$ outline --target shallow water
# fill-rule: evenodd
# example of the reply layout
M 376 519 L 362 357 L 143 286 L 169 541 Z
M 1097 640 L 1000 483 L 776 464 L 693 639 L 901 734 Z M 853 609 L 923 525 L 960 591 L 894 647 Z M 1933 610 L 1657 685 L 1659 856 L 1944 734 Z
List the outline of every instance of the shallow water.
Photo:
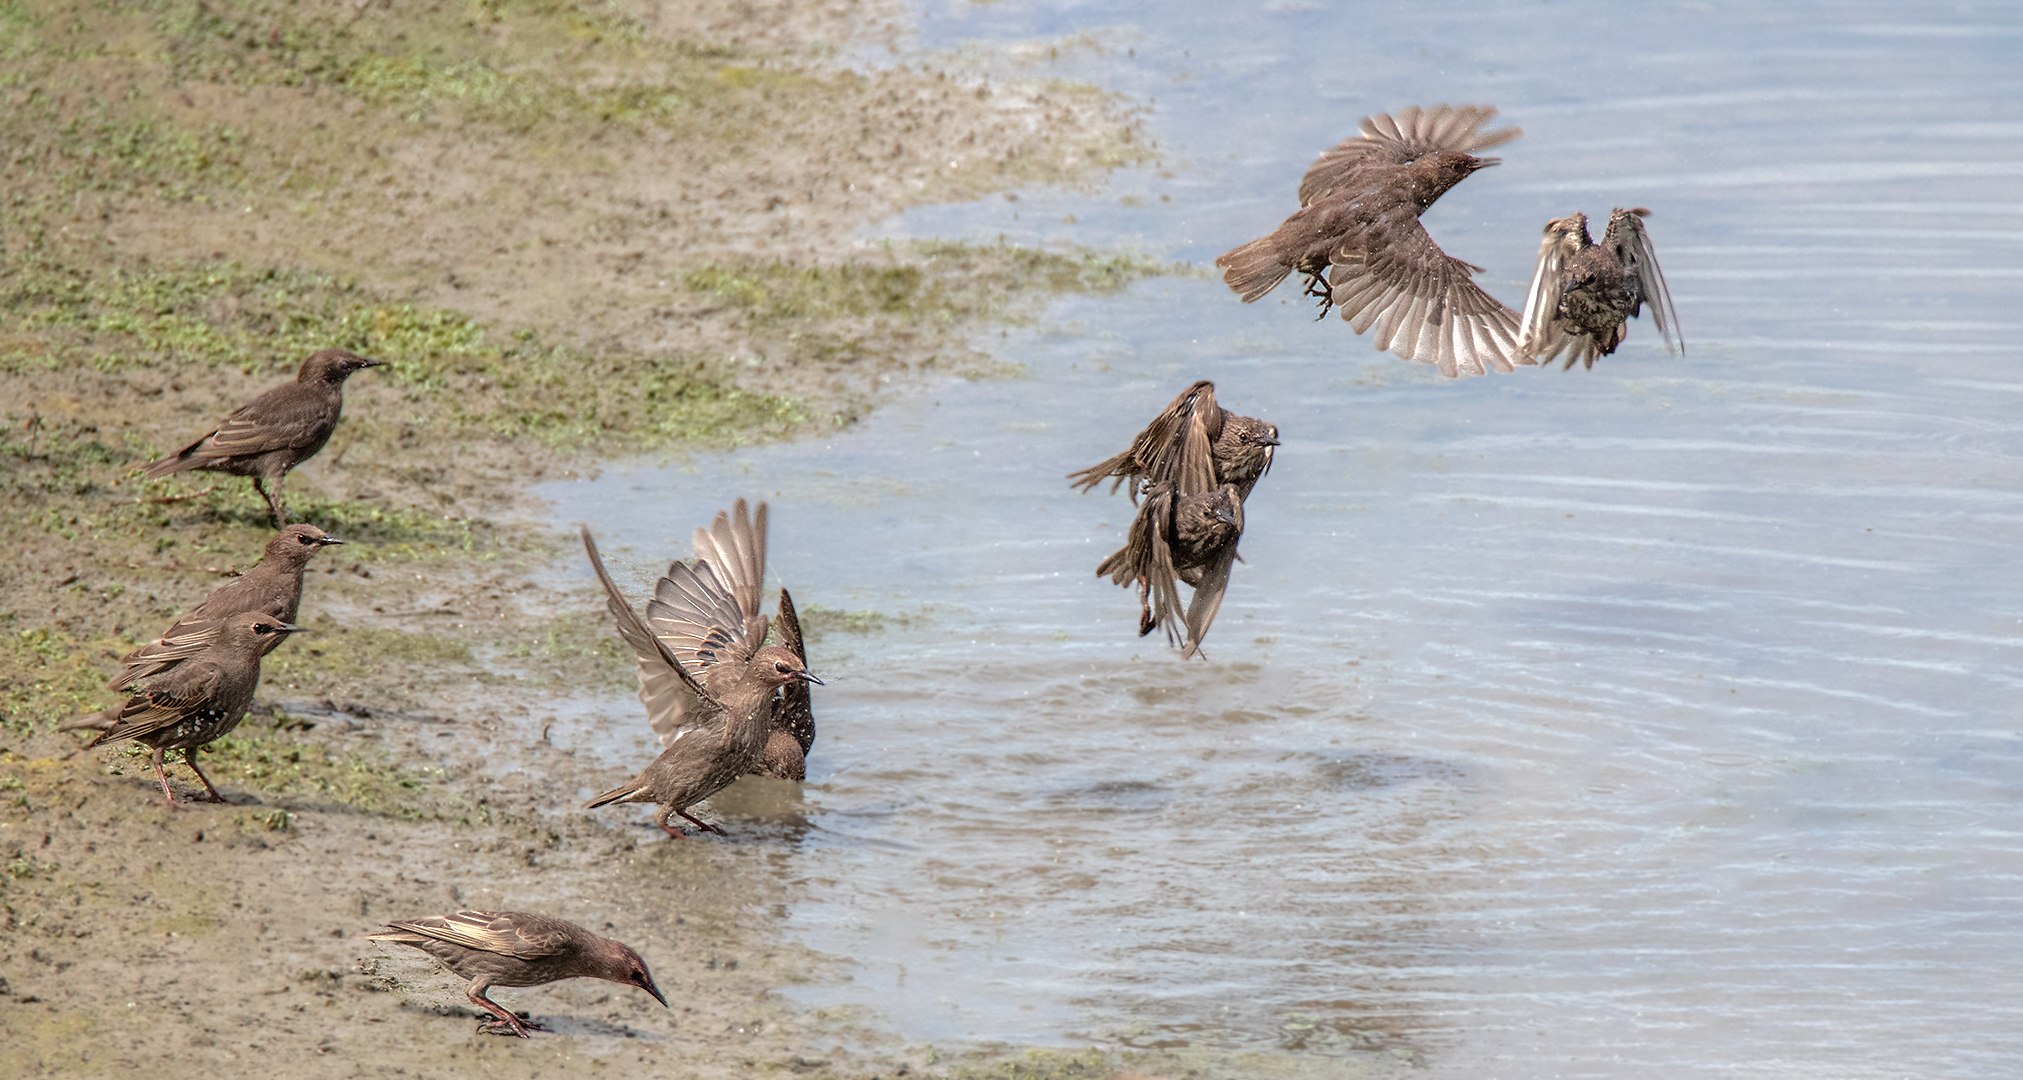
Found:
M 1381 353 L 1289 295 L 1244 307 L 1211 277 L 1156 279 L 1118 297 L 1061 302 L 1038 329 L 979 342 L 1025 375 L 907 395 L 840 436 L 545 486 L 558 522 L 592 521 L 634 593 L 713 511 L 741 493 L 773 501 L 772 575 L 803 604 L 891 615 L 874 633 L 830 632 L 813 644 L 820 729 L 792 871 L 804 888 L 785 925 L 803 944 L 854 961 L 853 979 L 793 990 L 805 1003 L 858 1005 L 912 1038 L 1280 1049 L 1313 1056 L 1399 1048 L 1441 1076 L 1992 1076 L 2011 1072 L 2023 1045 L 2023 727 L 2014 704 L 2023 675 L 2023 431 L 2015 298 L 2023 271 L 2023 8 L 1849 5 L 1402 7 L 1168 4 L 1153 24 L 1125 4 L 927 6 L 922 45 L 972 48 L 993 64 L 1094 80 L 1143 100 L 1166 162 L 1085 193 L 1049 191 L 907 214 L 884 233 L 1121 245 L 1197 265 L 1277 224 L 1307 163 L 1366 113 L 1423 101 L 1495 101 L 1527 133 L 1427 215 L 1433 233 L 1505 301 L 1519 301 L 1547 217 L 1647 204 L 1690 354 L 1667 358 L 1646 320 L 1597 369 L 1450 380 Z M 1243 564 L 1199 663 L 1135 636 L 1136 599 L 1091 575 L 1130 521 L 1125 499 L 1069 492 L 1062 475 L 1107 456 L 1194 377 L 1215 378 L 1226 404 L 1280 424 L 1286 447 L 1248 504 Z M 599 744 L 617 759 L 645 754 L 648 734 L 621 721 Z M 637 706 L 614 694 L 600 710 L 627 719 Z

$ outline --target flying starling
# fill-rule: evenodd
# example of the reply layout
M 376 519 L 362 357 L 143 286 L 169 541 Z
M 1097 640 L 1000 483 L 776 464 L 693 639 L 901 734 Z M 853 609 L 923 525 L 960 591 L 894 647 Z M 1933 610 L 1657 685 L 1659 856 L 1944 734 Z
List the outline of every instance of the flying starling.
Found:
M 1418 219 L 1441 195 L 1477 170 L 1500 162 L 1473 154 L 1518 137 L 1519 129 L 1480 130 L 1497 112 L 1492 106 L 1440 106 L 1364 117 L 1360 133 L 1323 154 L 1307 172 L 1299 188 L 1300 208 L 1273 233 L 1218 257 L 1226 283 L 1248 303 L 1259 299 L 1295 270 L 1305 276 L 1308 295 L 1320 298 L 1322 318 L 1335 306 L 1358 334 L 1375 328 L 1374 345 L 1410 360 L 1434 364 L 1447 376 L 1511 370 L 1518 337 L 1516 313 L 1475 286 L 1471 276 L 1482 268 L 1444 254 Z
M 256 489 L 268 502 L 277 530 L 288 524 L 279 491 L 285 474 L 322 450 L 341 418 L 343 383 L 354 371 L 384 363 L 335 349 L 317 352 L 304 361 L 295 380 L 269 390 L 232 413 L 217 429 L 177 452 L 145 467 L 144 475 L 151 479 L 191 470 L 211 471 L 250 477 Z
M 1112 493 L 1127 482 L 1133 503 L 1146 486 L 1162 482 L 1186 494 L 1206 494 L 1223 484 L 1235 484 L 1241 501 L 1270 467 L 1279 442 L 1277 426 L 1254 418 L 1235 415 L 1217 404 L 1214 383 L 1201 379 L 1186 389 L 1136 437 L 1125 451 L 1094 466 L 1069 475 L 1072 486 L 1088 492 L 1106 478 L 1113 478 Z
M 719 512 L 709 530 L 697 529 L 693 564 L 675 562 L 657 583 L 643 620 L 633 611 L 606 572 L 587 526 L 583 531 L 585 546 L 623 640 L 635 651 L 641 699 L 665 750 L 638 777 L 591 800 L 586 809 L 618 802 L 654 802 L 662 809 L 656 823 L 673 837 L 686 835 L 668 820 L 677 815 L 696 827 L 722 834 L 723 830 L 692 817 L 686 809 L 729 785 L 740 775 L 759 771 L 775 724 L 789 722 L 778 692 L 794 683 L 819 683 L 793 648 L 764 645 L 769 621 L 758 611 L 764 568 L 767 505 L 761 502 L 754 521 L 741 498 L 730 515 Z M 812 716 L 808 715 L 806 735 L 812 745 Z
M 128 738 L 153 748 L 152 763 L 170 805 L 177 804 L 164 773 L 165 751 L 181 748 L 186 762 L 204 785 L 211 802 L 226 802 L 196 764 L 196 750 L 234 730 L 252 702 L 259 679 L 259 660 L 280 636 L 301 629 L 261 612 L 243 612 L 226 619 L 209 644 L 143 685 L 122 707 L 115 723 L 86 746 L 91 747 Z
M 516 987 L 534 986 L 576 977 L 591 977 L 638 987 L 667 1007 L 643 960 L 629 946 L 595 935 L 567 921 L 527 913 L 464 911 L 449 915 L 388 923 L 385 931 L 367 935 L 368 939 L 409 946 L 429 955 L 455 976 L 468 979 L 467 999 L 496 1018 L 480 1024 L 481 1032 L 527 1038 L 530 1030 L 543 1030 L 489 999 L 485 991 L 491 986 Z
M 1141 637 L 1163 625 L 1171 643 L 1183 646 L 1183 659 L 1195 656 L 1221 604 L 1243 529 L 1243 502 L 1234 484 L 1227 484 L 1208 494 L 1180 495 L 1161 483 L 1150 487 L 1124 544 L 1097 567 L 1097 576 L 1108 576 L 1119 586 L 1137 582 L 1141 593 Z M 1191 586 L 1194 593 L 1182 617 L 1175 579 Z
M 1585 214 L 1577 212 L 1546 224 L 1540 255 L 1527 295 L 1518 349 L 1525 362 L 1549 363 L 1564 354 L 1566 370 L 1579 360 L 1589 369 L 1598 357 L 1612 353 L 1625 337 L 1627 319 L 1637 316 L 1648 302 L 1653 320 L 1669 352 L 1683 354 L 1684 347 L 1672 301 L 1642 219 L 1651 213 L 1643 208 L 1613 210 L 1601 244 L 1590 239 Z

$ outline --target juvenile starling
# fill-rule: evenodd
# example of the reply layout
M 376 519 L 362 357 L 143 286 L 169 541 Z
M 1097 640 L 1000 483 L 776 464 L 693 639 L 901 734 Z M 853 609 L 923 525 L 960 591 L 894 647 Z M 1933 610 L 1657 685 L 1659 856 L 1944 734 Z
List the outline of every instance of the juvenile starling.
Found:
M 1669 353 L 1684 353 L 1676 313 L 1642 218 L 1651 213 L 1645 208 L 1613 209 L 1602 243 L 1594 244 L 1588 232 L 1586 215 L 1579 212 L 1547 223 L 1540 255 L 1527 295 L 1518 349 L 1525 362 L 1548 363 L 1564 354 L 1564 371 L 1580 360 L 1588 369 L 1599 356 L 1613 353 L 1625 336 L 1627 319 L 1638 316 L 1646 302 Z
M 1517 339 L 1517 314 L 1475 286 L 1471 276 L 1481 268 L 1446 255 L 1425 230 L 1418 217 L 1444 193 L 1477 170 L 1500 162 L 1472 154 L 1518 137 L 1519 129 L 1480 130 L 1497 112 L 1492 106 L 1440 106 L 1365 117 L 1359 126 L 1362 133 L 1325 152 L 1307 172 L 1299 189 L 1300 208 L 1270 235 L 1234 249 L 1215 260 L 1229 286 L 1248 303 L 1264 296 L 1295 269 L 1307 278 L 1307 294 L 1321 299 L 1321 318 L 1335 306 L 1358 334 L 1375 327 L 1374 345 L 1410 360 L 1435 364 L 1447 376 L 1511 370 Z
M 806 779 L 806 758 L 815 740 L 815 725 L 812 713 L 811 692 L 806 681 L 796 680 L 783 686 L 774 702 L 767 742 L 752 773 L 798 782 Z M 776 624 L 782 646 L 793 652 L 806 668 L 807 658 L 797 613 L 787 589 L 781 588 Z
M 1234 485 L 1227 484 L 1208 494 L 1178 495 L 1162 483 L 1150 487 L 1123 547 L 1105 559 L 1096 569 L 1097 576 L 1109 576 L 1119 586 L 1137 582 L 1141 592 L 1141 637 L 1164 625 L 1170 643 L 1183 646 L 1183 659 L 1195 656 L 1221 604 L 1243 529 L 1243 502 Z M 1194 592 L 1182 619 L 1175 579 L 1190 585 Z M 1184 621 L 1184 639 L 1179 625 Z
M 775 722 L 794 723 L 791 703 L 784 712 L 777 692 L 795 683 L 819 683 L 793 648 L 764 645 L 769 621 L 757 611 L 763 577 L 767 506 L 761 502 L 754 522 L 741 498 L 730 516 L 720 512 L 709 530 L 697 529 L 693 564 L 673 563 L 657 583 L 643 620 L 632 610 L 606 572 L 587 526 L 583 531 L 585 546 L 623 640 L 635 651 L 641 700 L 665 750 L 638 777 L 591 800 L 586 809 L 618 802 L 654 802 L 662 809 L 656 823 L 673 837 L 686 835 L 668 821 L 676 814 L 696 827 L 722 834 L 722 830 L 688 815 L 687 808 L 724 788 L 741 775 L 759 771 Z M 812 715 L 805 731 L 812 745 Z
M 1212 381 L 1200 380 L 1186 389 L 1136 437 L 1125 451 L 1090 468 L 1068 475 L 1072 486 L 1088 492 L 1106 478 L 1113 478 L 1112 493 L 1127 482 L 1133 503 L 1145 487 L 1163 482 L 1186 494 L 1209 493 L 1222 484 L 1235 484 L 1241 501 L 1270 467 L 1279 442 L 1277 426 L 1254 418 L 1238 416 L 1219 406 Z
M 243 612 L 226 619 L 208 645 L 142 686 L 123 706 L 114 725 L 86 745 L 90 747 L 129 738 L 153 748 L 152 763 L 170 805 L 177 804 L 165 776 L 164 753 L 171 749 L 183 749 L 186 762 L 204 785 L 211 802 L 226 802 L 196 764 L 196 750 L 234 730 L 250 706 L 259 680 L 259 660 L 280 636 L 301 629 L 261 612 Z
M 497 1018 L 480 1024 L 481 1032 L 527 1038 L 530 1030 L 542 1030 L 540 1025 L 526 1021 L 489 999 L 485 991 L 491 986 L 516 987 L 534 986 L 576 977 L 590 977 L 639 987 L 666 1007 L 667 1001 L 655 985 L 645 963 L 630 946 L 595 935 L 567 921 L 527 913 L 463 911 L 446 916 L 391 922 L 385 931 L 366 935 L 369 939 L 405 945 L 430 955 L 450 973 L 469 980 L 467 999 Z
M 333 349 L 317 352 L 304 361 L 295 380 L 269 390 L 232 413 L 215 431 L 146 467 L 143 474 L 151 479 L 191 470 L 212 471 L 251 477 L 256 490 L 268 501 L 277 529 L 288 524 L 280 496 L 281 482 L 288 472 L 317 453 L 327 442 L 341 417 L 343 384 L 348 376 L 359 369 L 380 365 L 384 362 Z

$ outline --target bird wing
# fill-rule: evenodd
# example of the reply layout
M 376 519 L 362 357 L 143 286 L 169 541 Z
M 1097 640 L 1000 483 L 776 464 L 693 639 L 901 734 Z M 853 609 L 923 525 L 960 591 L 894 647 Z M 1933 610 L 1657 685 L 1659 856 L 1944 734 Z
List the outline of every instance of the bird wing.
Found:
M 764 642 L 768 622 L 758 614 L 757 592 L 763 577 L 767 506 L 761 502 L 755 520 L 747 516 L 744 499 L 736 502 L 734 518 L 720 512 L 710 530 L 696 531 L 697 558 L 692 564 L 674 563 L 657 583 L 654 598 L 647 603 L 646 622 L 660 642 L 700 681 L 706 681 L 705 670 L 724 660 L 748 660 Z
M 812 713 L 811 690 L 806 682 L 796 679 L 782 687 L 779 717 L 781 723 L 800 745 L 804 755 L 809 751 L 815 738 L 815 725 Z M 777 625 L 782 645 L 792 651 L 801 661 L 804 669 L 809 665 L 796 609 L 787 590 L 782 588 L 779 595 Z
M 533 960 L 559 955 L 575 947 L 575 936 L 568 925 L 557 920 L 513 912 L 460 911 L 443 917 L 391 922 L 386 925 L 392 930 L 445 942 L 466 948 L 508 956 L 523 960 Z M 368 936 L 381 940 L 398 939 L 394 934 L 374 934 Z
M 1169 642 L 1177 646 L 1181 643 L 1177 626 L 1180 621 L 1181 610 L 1177 588 L 1177 575 L 1171 549 L 1179 496 L 1168 489 L 1147 500 L 1132 531 L 1132 541 L 1138 545 L 1140 565 L 1149 586 L 1152 622 L 1164 628 Z M 1141 540 L 1140 523 L 1145 526 Z
M 1514 358 L 1524 364 L 1550 363 L 1570 348 L 1578 350 L 1588 341 L 1581 335 L 1567 334 L 1555 329 L 1554 325 L 1561 302 L 1566 270 L 1569 262 L 1579 251 L 1577 232 L 1584 232 L 1584 225 L 1576 224 L 1576 217 L 1548 221 L 1520 320 L 1520 332 Z
M 1370 164 L 1400 165 L 1433 151 L 1472 153 L 1502 144 L 1521 135 L 1521 128 L 1505 128 L 1485 133 L 1479 129 L 1498 113 L 1494 106 L 1454 106 L 1442 104 L 1430 108 L 1408 107 L 1393 114 L 1376 114 L 1365 118 L 1358 124 L 1361 133 L 1324 152 L 1305 174 L 1299 189 L 1300 206 L 1310 206 L 1333 191 L 1357 184 L 1363 167 Z
M 224 619 L 192 618 L 186 615 L 159 638 L 133 651 L 122 660 L 122 671 L 110 684 L 111 689 L 120 690 L 154 676 L 201 652 L 215 640 L 218 630 L 224 626 Z
M 1190 658 L 1198 652 L 1201 644 L 1220 607 L 1237 554 L 1239 544 L 1234 538 L 1202 573 L 1187 607 L 1184 620 L 1187 631 L 1187 640 L 1182 653 L 1183 659 Z M 1233 505 L 1238 540 L 1243 530 L 1243 504 L 1233 485 L 1224 485 L 1230 488 L 1230 500 Z
M 269 391 L 232 413 L 213 434 L 200 442 L 195 456 L 211 459 L 249 456 L 308 444 L 317 440 L 320 428 L 329 420 L 320 395 L 311 387 L 291 382 Z
M 1648 214 L 1648 210 L 1615 208 L 1613 212 L 1605 237 L 1618 261 L 1635 276 L 1640 286 L 1642 299 L 1649 304 L 1652 318 L 1669 352 L 1683 355 L 1684 347 L 1675 310 L 1648 234 L 1640 220 Z
M 587 525 L 582 530 L 584 544 L 594 570 L 606 594 L 607 607 L 615 619 L 620 636 L 635 654 L 640 701 L 646 707 L 649 723 L 665 751 L 686 731 L 705 726 L 717 719 L 721 711 L 688 670 L 677 659 L 628 604 L 605 569 Z
M 87 745 L 92 746 L 128 738 L 139 738 L 170 727 L 187 719 L 215 696 L 225 680 L 225 666 L 213 659 L 200 659 L 181 664 L 143 687 L 124 704 L 116 724 Z
M 1374 346 L 1413 361 L 1435 364 L 1446 376 L 1482 374 L 1491 369 L 1510 372 L 1518 335 L 1518 314 L 1486 293 L 1471 281 L 1477 268 L 1442 251 L 1415 217 L 1402 213 L 1370 230 L 1386 239 L 1373 245 L 1353 236 L 1330 253 L 1332 301 L 1359 335 L 1375 326 Z
M 1210 490 L 1214 487 L 1212 448 L 1224 419 L 1224 410 L 1216 403 L 1213 382 L 1201 379 L 1184 390 L 1134 439 L 1126 451 L 1092 467 L 1069 475 L 1071 486 L 1088 491 L 1105 479 L 1115 477 L 1111 492 L 1130 478 L 1130 495 L 1135 503 L 1145 485 L 1162 481 L 1179 483 L 1187 494 Z

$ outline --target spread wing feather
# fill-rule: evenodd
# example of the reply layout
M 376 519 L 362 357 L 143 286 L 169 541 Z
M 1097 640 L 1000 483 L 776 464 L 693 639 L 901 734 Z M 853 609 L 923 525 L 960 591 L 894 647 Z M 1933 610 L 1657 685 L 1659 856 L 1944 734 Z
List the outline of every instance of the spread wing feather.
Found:
M 1618 208 L 1612 212 L 1608 235 L 1616 247 L 1615 254 L 1621 263 L 1633 272 L 1639 283 L 1643 301 L 1648 304 L 1654 324 L 1659 331 L 1670 353 L 1683 354 L 1684 348 L 1676 313 L 1647 231 L 1640 220 L 1649 213 L 1642 209 L 1627 210 Z
M 687 730 L 705 726 L 719 718 L 721 710 L 665 643 L 634 612 L 606 571 L 594 541 L 586 525 L 582 531 L 586 551 L 606 596 L 607 606 L 616 622 L 619 635 L 635 653 L 639 698 L 647 711 L 649 722 L 665 751 Z

